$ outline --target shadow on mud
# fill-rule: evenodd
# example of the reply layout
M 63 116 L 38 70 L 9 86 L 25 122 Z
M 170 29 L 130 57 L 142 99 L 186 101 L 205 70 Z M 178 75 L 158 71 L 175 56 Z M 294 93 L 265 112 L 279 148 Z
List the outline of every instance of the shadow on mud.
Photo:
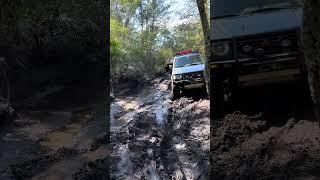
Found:
M 291 82 L 293 83 L 281 84 L 265 85 L 257 87 L 252 87 L 242 88 L 229 104 L 229 111 L 239 111 L 246 114 L 251 115 L 262 113 L 265 120 L 267 120 L 268 124 L 274 126 L 283 126 L 287 121 L 289 119 L 294 117 L 298 120 L 304 119 L 305 120 L 309 120 L 313 119 L 311 101 L 308 88 L 301 83 L 297 82 Z

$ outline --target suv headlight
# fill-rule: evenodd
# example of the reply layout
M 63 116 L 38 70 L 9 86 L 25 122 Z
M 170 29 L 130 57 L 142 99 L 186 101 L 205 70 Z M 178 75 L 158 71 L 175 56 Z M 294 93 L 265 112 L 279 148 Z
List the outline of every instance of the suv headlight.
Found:
M 225 56 L 229 54 L 230 52 L 230 42 L 226 41 L 222 42 L 217 42 L 213 44 L 213 51 L 214 55 L 219 56 Z
M 180 74 L 175 74 L 177 75 L 173 75 L 173 80 L 181 80 L 182 79 L 182 75 Z

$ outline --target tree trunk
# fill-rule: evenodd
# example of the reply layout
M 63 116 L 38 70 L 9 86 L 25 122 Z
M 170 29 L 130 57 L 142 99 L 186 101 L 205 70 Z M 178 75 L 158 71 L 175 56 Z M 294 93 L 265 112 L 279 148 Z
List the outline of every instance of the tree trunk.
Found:
M 205 43 L 205 52 L 206 60 L 205 69 L 205 73 L 207 89 L 208 96 L 210 97 L 210 68 L 209 64 L 210 56 L 210 32 L 208 11 L 207 4 L 207 0 L 196 0 L 197 4 L 202 26 L 204 39 Z
M 305 0 L 303 7 L 303 18 L 302 39 L 303 47 L 306 63 L 308 74 L 308 80 L 315 113 L 315 116 L 318 122 L 320 122 L 320 22 L 319 24 L 320 18 L 320 2 L 316 0 Z

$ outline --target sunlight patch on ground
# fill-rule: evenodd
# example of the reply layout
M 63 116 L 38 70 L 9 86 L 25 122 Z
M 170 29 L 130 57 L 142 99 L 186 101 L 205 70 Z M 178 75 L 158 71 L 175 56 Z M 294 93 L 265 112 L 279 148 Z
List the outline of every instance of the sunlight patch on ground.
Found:
M 138 102 L 135 100 L 127 100 L 123 99 L 125 100 L 119 100 L 115 103 L 121 106 L 124 111 L 133 110 L 131 109 L 136 109 L 137 105 L 138 107 Z
M 75 119 L 77 119 L 78 120 L 70 124 L 67 124 L 62 130 L 53 132 L 48 135 L 48 136 L 44 138 L 44 141 L 41 141 L 41 145 L 46 147 L 50 149 L 56 150 L 61 148 L 63 147 L 67 147 L 73 145 L 73 142 L 78 133 L 82 132 L 81 131 L 82 125 L 83 124 L 87 121 L 92 118 L 92 115 L 84 114 L 77 114 Z

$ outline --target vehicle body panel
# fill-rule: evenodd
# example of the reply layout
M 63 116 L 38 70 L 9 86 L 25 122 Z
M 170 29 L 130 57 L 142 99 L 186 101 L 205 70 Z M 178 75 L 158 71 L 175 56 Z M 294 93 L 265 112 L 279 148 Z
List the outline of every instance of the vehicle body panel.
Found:
M 264 33 L 281 31 L 293 29 L 297 29 L 301 26 L 302 22 L 302 10 L 300 7 L 295 9 L 283 9 L 281 10 L 264 12 L 232 17 L 228 17 L 215 19 L 211 19 L 211 32 L 210 36 L 212 41 L 213 40 L 230 39 L 236 37 L 251 35 Z
M 249 7 L 233 6 L 233 2 L 241 3 L 245 1 L 230 0 L 224 4 L 224 0 L 220 0 L 220 8 L 215 3 L 215 7 L 211 9 L 211 14 L 214 14 L 213 9 L 221 9 L 220 13 L 216 13 L 211 20 L 210 42 L 211 48 L 210 71 L 211 92 L 211 96 L 215 101 L 216 106 L 214 108 L 215 114 L 215 118 L 223 118 L 226 110 L 226 103 L 229 99 L 224 97 L 230 97 L 238 92 L 241 87 L 250 86 L 258 86 L 266 84 L 274 84 L 290 82 L 304 79 L 305 75 L 305 66 L 303 54 L 301 50 L 300 33 L 300 28 L 302 24 L 302 9 L 300 3 L 292 6 L 280 6 L 273 8 L 265 8 L 260 4 L 267 1 L 246 1 L 248 3 L 243 5 Z M 236 9 L 237 13 L 228 13 L 233 12 L 233 8 L 241 7 L 240 9 Z M 271 7 L 275 2 L 270 0 L 268 6 Z M 254 10 L 245 12 L 245 9 L 256 9 Z M 251 6 L 251 2 L 258 6 Z
M 278 32 L 281 33 L 296 31 L 297 40 L 298 42 L 298 31 L 302 23 L 302 7 L 287 9 L 282 9 L 237 16 L 219 18 L 215 19 L 211 19 L 211 43 L 222 40 L 233 40 L 234 44 L 231 45 L 238 45 L 239 39 L 244 39 L 253 40 L 257 38 L 267 40 L 267 36 L 272 37 L 272 34 L 278 35 Z M 252 57 L 246 58 L 238 57 L 237 54 L 219 61 L 211 60 L 211 63 L 216 64 L 209 67 L 213 68 L 222 67 L 225 72 L 230 74 L 232 73 L 236 73 L 240 76 L 248 74 L 252 74 L 269 71 L 275 71 L 294 68 L 299 69 L 301 65 L 301 53 L 298 49 L 297 51 L 283 52 L 272 53 L 270 54 L 267 53 L 260 57 Z M 237 67 L 237 72 L 232 68 Z M 232 52 L 236 51 L 232 48 Z M 254 71 L 250 70 L 254 69 Z

